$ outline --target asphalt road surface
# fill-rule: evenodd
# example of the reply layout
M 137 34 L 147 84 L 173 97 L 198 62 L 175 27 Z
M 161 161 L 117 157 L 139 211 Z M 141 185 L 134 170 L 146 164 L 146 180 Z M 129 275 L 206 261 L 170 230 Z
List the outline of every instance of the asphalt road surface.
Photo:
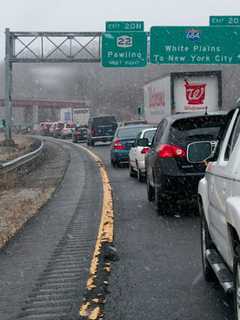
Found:
M 127 168 L 111 168 L 110 162 L 109 145 L 96 145 L 92 150 L 102 158 L 108 169 L 113 190 L 115 217 L 114 225 L 115 243 L 120 259 L 113 264 L 105 310 L 105 320 L 217 320 L 233 320 L 231 301 L 217 284 L 208 284 L 203 280 L 200 256 L 199 218 L 195 216 L 191 210 L 182 209 L 176 204 L 176 210 L 170 216 L 158 216 L 153 205 L 147 202 L 145 184 L 129 177 Z M 101 180 L 96 166 L 90 157 L 83 151 L 79 151 L 77 146 L 63 145 L 70 156 L 71 161 L 62 185 L 55 196 L 36 218 L 32 219 L 23 230 L 0 255 L 0 281 L 1 285 L 0 302 L 0 320 L 75 319 L 86 283 L 100 218 L 102 193 Z
M 79 308 L 85 289 L 89 271 L 89 267 L 96 240 L 100 219 L 102 203 L 102 185 L 100 176 L 96 165 L 86 153 L 73 146 L 61 143 L 69 157 L 70 162 L 63 181 L 53 198 L 43 208 L 38 215 L 29 221 L 22 231 L 13 239 L 5 249 L 0 252 L 0 320 L 35 320 L 76 319 L 79 312 Z
M 148 203 L 146 195 L 146 185 L 128 176 L 128 168 L 112 168 L 110 164 L 110 157 L 109 146 L 103 145 L 97 145 L 92 149 L 103 159 L 108 169 L 113 190 L 115 213 L 115 244 L 121 260 L 114 263 L 110 279 L 109 293 L 105 307 L 105 320 L 183 320 L 229 320 L 233 319 L 231 301 L 224 293 L 218 284 L 210 284 L 205 282 L 202 275 L 200 252 L 200 244 L 199 219 L 191 210 L 187 210 L 175 203 L 176 209 L 170 216 L 158 216 L 153 205 Z

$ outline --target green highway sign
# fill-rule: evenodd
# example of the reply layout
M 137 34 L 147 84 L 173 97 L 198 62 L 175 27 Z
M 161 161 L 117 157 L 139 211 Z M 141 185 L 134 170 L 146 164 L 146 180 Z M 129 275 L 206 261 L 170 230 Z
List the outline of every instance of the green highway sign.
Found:
M 147 34 L 144 32 L 107 32 L 102 34 L 102 55 L 101 53 L 102 61 L 102 65 L 105 67 L 144 67 L 147 62 Z
M 240 27 L 188 27 L 160 27 L 156 26 L 151 28 L 150 37 L 150 61 L 154 64 L 240 64 Z
M 107 32 L 111 32 L 116 31 L 116 32 L 121 31 L 129 31 L 127 32 L 135 31 L 133 32 L 140 31 L 144 31 L 144 22 L 142 21 L 110 21 L 106 22 L 106 30 Z
M 240 16 L 210 16 L 209 19 L 209 24 L 212 26 L 216 25 L 217 26 L 240 26 Z

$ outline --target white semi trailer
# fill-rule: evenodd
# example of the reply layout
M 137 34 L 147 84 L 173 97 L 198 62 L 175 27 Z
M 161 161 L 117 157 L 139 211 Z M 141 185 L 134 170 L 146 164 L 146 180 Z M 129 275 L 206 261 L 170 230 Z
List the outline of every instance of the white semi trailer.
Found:
M 144 89 L 144 117 L 147 122 L 155 124 L 159 122 L 164 116 L 174 113 L 185 112 L 210 112 L 220 110 L 222 105 L 222 90 L 221 71 L 206 71 L 204 72 L 186 72 L 172 73 L 162 78 L 151 81 L 145 84 Z

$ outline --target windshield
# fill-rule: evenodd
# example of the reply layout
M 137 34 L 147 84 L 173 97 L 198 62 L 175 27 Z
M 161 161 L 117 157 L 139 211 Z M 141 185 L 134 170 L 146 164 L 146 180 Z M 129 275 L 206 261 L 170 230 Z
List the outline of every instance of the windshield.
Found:
M 130 128 L 119 128 L 116 135 L 120 138 L 125 139 L 132 139 L 136 138 L 137 134 L 142 131 L 142 129 L 145 127 L 132 127 Z
M 226 117 L 222 115 L 221 116 L 203 117 L 198 117 L 187 119 L 183 119 L 175 121 L 172 126 L 170 134 L 170 139 L 174 144 L 176 141 L 188 143 L 200 140 L 211 141 L 217 140 L 221 128 L 225 123 Z
M 108 116 L 110 117 L 103 117 L 93 118 L 93 125 L 97 125 L 95 126 L 102 125 L 115 124 L 116 122 L 116 121 L 115 117 L 114 117 Z

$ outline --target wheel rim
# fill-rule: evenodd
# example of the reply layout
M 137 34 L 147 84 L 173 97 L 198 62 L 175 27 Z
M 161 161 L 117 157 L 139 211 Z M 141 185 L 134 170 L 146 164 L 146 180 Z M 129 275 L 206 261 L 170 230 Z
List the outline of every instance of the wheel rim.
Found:
M 240 285 L 239 287 L 240 281 L 240 266 L 238 262 L 237 264 L 236 273 L 237 271 L 236 278 L 236 307 L 237 315 L 237 319 L 240 320 Z

